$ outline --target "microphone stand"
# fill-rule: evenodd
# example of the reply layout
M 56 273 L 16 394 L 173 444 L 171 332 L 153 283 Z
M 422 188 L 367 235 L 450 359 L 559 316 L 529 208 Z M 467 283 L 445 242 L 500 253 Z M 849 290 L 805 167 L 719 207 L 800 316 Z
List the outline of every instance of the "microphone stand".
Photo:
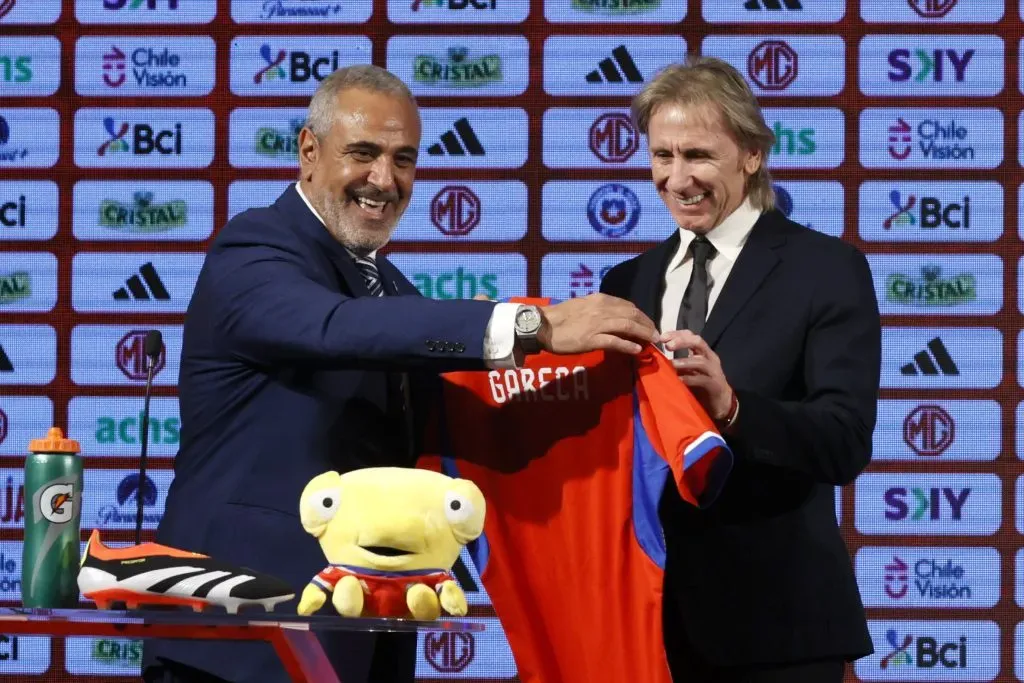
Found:
M 141 447 L 140 456 L 139 479 L 136 493 L 137 505 L 137 515 L 135 527 L 135 545 L 140 545 L 143 519 L 146 463 L 148 442 L 151 385 L 156 359 L 146 355 L 147 375 L 141 429 Z

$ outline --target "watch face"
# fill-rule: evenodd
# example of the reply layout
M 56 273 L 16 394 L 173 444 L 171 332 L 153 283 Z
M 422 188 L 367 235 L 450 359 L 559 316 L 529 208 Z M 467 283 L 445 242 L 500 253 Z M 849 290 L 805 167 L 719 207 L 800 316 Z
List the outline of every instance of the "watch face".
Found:
M 535 309 L 529 308 L 521 311 L 517 314 L 516 321 L 516 326 L 524 332 L 530 333 L 539 328 L 541 319 L 539 314 Z

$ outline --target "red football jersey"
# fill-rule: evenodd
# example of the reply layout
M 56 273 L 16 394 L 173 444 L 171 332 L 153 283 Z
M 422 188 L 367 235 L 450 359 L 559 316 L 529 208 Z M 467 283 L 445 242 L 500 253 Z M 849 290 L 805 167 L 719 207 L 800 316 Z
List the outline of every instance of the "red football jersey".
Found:
M 640 356 L 595 352 L 577 356 L 531 355 L 521 369 L 449 373 L 444 376 L 442 458 L 424 457 L 419 465 L 475 481 L 488 501 L 484 535 L 468 547 L 504 629 L 523 683 L 624 683 L 671 683 L 662 640 L 662 601 L 665 545 L 656 507 L 664 487 L 671 479 L 685 501 L 703 506 L 715 499 L 732 465 L 732 455 L 717 429 L 663 354 L 651 344 Z

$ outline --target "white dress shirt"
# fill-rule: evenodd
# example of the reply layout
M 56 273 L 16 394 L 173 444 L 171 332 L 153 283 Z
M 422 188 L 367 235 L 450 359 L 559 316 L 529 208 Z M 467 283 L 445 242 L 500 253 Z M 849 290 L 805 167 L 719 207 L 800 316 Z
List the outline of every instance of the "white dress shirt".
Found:
M 762 213 L 752 206 L 748 198 L 721 223 L 705 235 L 717 252 L 707 261 L 709 294 L 707 312 L 709 316 L 754 225 Z M 669 262 L 665 275 L 659 330 L 665 332 L 676 330 L 678 326 L 678 315 L 680 306 L 693 269 L 693 259 L 688 247 L 696 235 L 691 231 L 680 228 L 680 243 L 678 249 Z M 671 358 L 671 352 L 666 351 Z
M 493 310 L 484 334 L 484 343 L 483 356 L 488 368 L 515 368 L 514 352 L 515 334 L 514 328 L 516 311 L 520 308 L 520 304 L 507 303 L 497 303 Z M 303 193 L 300 183 L 295 182 L 297 192 L 312 213 L 326 226 L 325 222 Z M 368 254 L 369 258 L 376 259 L 376 249 Z

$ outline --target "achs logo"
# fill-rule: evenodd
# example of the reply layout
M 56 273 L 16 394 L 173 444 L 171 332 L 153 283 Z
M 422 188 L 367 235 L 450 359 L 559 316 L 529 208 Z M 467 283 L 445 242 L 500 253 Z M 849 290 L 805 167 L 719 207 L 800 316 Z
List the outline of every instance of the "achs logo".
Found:
M 933 19 L 945 17 L 956 5 L 958 0 L 907 0 L 907 3 L 920 17 Z
M 917 126 L 918 143 L 922 156 L 927 159 L 974 160 L 975 152 L 974 146 L 966 143 L 968 129 L 958 124 L 954 118 L 946 125 L 935 119 L 925 118 Z M 898 160 L 906 160 L 911 154 L 914 148 L 914 128 L 902 117 L 898 117 L 897 121 L 888 128 L 888 152 L 891 157 Z
M 26 83 L 32 81 L 33 73 L 31 68 L 32 60 L 32 55 L 22 55 L 18 56 L 0 56 L 0 81 L 11 83 Z
M 901 599 L 906 596 L 909 590 L 909 573 L 907 564 L 898 556 L 894 556 L 892 562 L 884 566 L 884 590 L 887 596 L 893 599 Z
M 619 112 L 601 114 L 591 125 L 588 139 L 591 152 L 600 160 L 607 163 L 623 163 L 627 161 L 634 155 L 638 148 L 640 135 L 629 115 Z
M 478 274 L 459 266 L 454 272 L 416 273 L 410 278 L 424 297 L 436 299 L 469 299 L 479 294 L 484 294 L 491 299 L 497 299 L 499 291 L 498 274 L 491 272 Z
M 342 4 L 334 1 L 314 0 L 264 0 L 262 10 L 261 19 L 288 18 L 325 18 L 342 13 L 344 8 Z M 257 2 L 260 0 L 244 0 L 248 2 Z
M 947 227 L 953 229 L 970 229 L 970 195 L 965 195 L 961 202 L 951 202 L 944 204 L 939 197 L 922 197 L 920 203 L 920 228 L 925 229 L 934 229 L 940 227 Z M 889 193 L 890 200 L 896 210 L 882 224 L 883 229 L 888 230 L 894 226 L 917 226 L 918 220 L 913 211 L 917 202 L 917 197 L 913 194 L 909 194 L 904 202 L 899 190 L 895 189 Z
M 454 122 L 453 128 L 440 135 L 440 141 L 429 146 L 426 152 L 432 156 L 467 156 L 485 156 L 485 150 L 467 118 L 463 117 Z
M 948 487 L 933 487 L 926 489 L 915 487 L 909 489 L 905 487 L 891 487 L 883 494 L 886 506 L 885 515 L 886 519 L 897 521 L 907 520 L 914 521 L 936 521 L 943 520 L 962 521 L 963 508 L 971 492 L 971 487 L 956 489 Z
M 950 306 L 974 301 L 977 297 L 975 276 L 968 273 L 962 273 L 951 278 L 942 278 L 940 265 L 928 265 L 921 268 L 921 278 L 899 273 L 888 275 L 886 285 L 886 296 L 889 301 L 906 304 Z
M 116 505 L 110 504 L 101 507 L 98 512 L 96 523 L 101 526 L 130 523 L 135 524 L 137 517 L 137 501 L 141 497 L 144 508 L 157 506 L 158 492 L 156 485 L 150 477 L 146 475 L 140 487 L 139 473 L 132 473 L 124 477 L 116 488 Z M 162 514 L 155 513 L 147 514 L 144 510 L 143 515 L 143 522 L 159 523 L 162 518 Z
M 141 412 L 136 416 L 101 416 L 97 418 L 95 426 L 95 439 L 98 444 L 123 444 L 134 445 L 139 443 L 141 426 L 143 422 Z M 161 418 L 157 416 L 149 416 L 149 444 L 179 444 L 180 432 L 180 419 L 176 417 Z
M 482 205 L 478 196 L 469 187 L 458 185 L 444 186 L 434 197 L 431 203 L 430 212 L 431 222 L 442 233 L 449 236 L 461 236 L 469 234 L 479 223 L 481 219 Z
M 103 80 L 105 84 L 111 87 L 120 87 L 127 81 L 127 56 L 116 46 L 112 46 L 111 51 L 102 56 L 102 64 Z
M 888 61 L 891 68 L 887 75 L 891 82 L 905 82 L 912 79 L 916 82 L 930 80 L 937 83 L 946 81 L 951 74 L 955 82 L 964 82 L 967 67 L 975 53 L 975 49 L 967 49 L 961 53 L 953 49 L 935 49 L 931 51 L 916 49 L 912 52 L 908 49 L 896 49 L 889 52 Z
M 590 197 L 587 207 L 587 216 L 592 228 L 604 237 L 619 238 L 631 232 L 638 223 L 641 209 L 639 199 L 631 189 L 624 185 L 616 183 L 609 183 L 598 188 Z
M 795 50 L 784 41 L 778 40 L 766 40 L 757 45 L 751 52 L 748 58 L 747 67 L 750 78 L 763 90 L 778 91 L 786 89 L 796 78 L 798 74 L 798 56 Z
M 117 366 L 130 380 L 144 381 L 147 377 L 147 358 L 145 352 L 145 343 L 146 331 L 131 331 L 124 335 L 115 347 L 115 361 Z M 166 358 L 166 345 L 161 341 L 161 348 L 153 368 L 153 377 L 157 376 L 165 366 Z
M 620 45 L 611 51 L 611 56 L 600 61 L 597 68 L 586 74 L 585 79 L 587 83 L 622 83 L 626 82 L 635 83 L 643 83 L 644 79 L 628 50 L 625 45 Z
M 890 667 L 904 666 L 927 669 L 938 667 L 947 668 L 967 668 L 967 636 L 960 636 L 958 641 L 941 643 L 938 639 L 927 636 L 915 637 L 909 633 L 901 636 L 895 629 L 887 629 L 886 640 L 892 650 L 880 659 L 879 664 L 880 669 L 884 670 Z M 913 655 L 910 651 L 913 644 Z
M 940 337 L 936 337 L 927 343 L 927 348 L 915 354 L 913 362 L 904 364 L 900 369 L 901 374 L 907 376 L 936 376 L 941 375 L 956 376 L 960 374 L 957 366 Z
M 485 55 L 473 60 L 467 60 L 469 50 L 465 47 L 450 47 L 447 52 L 449 59 L 445 62 L 433 55 L 420 55 L 415 58 L 413 67 L 414 78 L 417 82 L 429 84 L 445 83 L 454 86 L 469 87 L 482 86 L 503 80 L 501 58 L 498 54 Z
M 162 5 L 166 5 L 167 9 L 174 10 L 178 9 L 179 0 L 103 0 L 103 8 L 110 10 L 119 10 L 124 9 L 135 10 L 142 9 L 155 10 L 159 9 Z
M 275 53 L 270 44 L 262 44 L 259 49 L 260 55 L 266 64 L 253 76 L 254 83 L 260 84 L 286 80 L 292 83 L 305 83 L 312 79 L 322 81 L 340 67 L 340 52 L 334 49 L 329 56 L 317 57 L 306 51 L 280 49 Z
M 116 230 L 137 233 L 151 233 L 164 232 L 187 225 L 188 221 L 187 203 L 183 200 L 172 200 L 159 204 L 153 204 L 153 192 L 140 191 L 133 194 L 134 203 L 129 205 L 113 199 L 101 200 L 99 207 L 99 225 Z
M 600 282 L 612 266 L 608 265 L 601 268 L 599 272 L 596 276 L 593 270 L 585 264 L 581 262 L 576 269 L 572 270 L 569 274 L 569 288 L 570 298 L 584 297 L 595 292 L 599 287 Z
M 0 0 L 0 20 L 14 9 L 17 0 Z
M 293 159 L 298 159 L 298 136 L 304 124 L 303 119 L 292 119 L 289 123 L 290 128 L 284 129 L 267 126 L 261 127 L 257 130 L 255 148 L 256 153 L 268 157 L 287 157 Z
M 955 438 L 955 422 L 952 416 L 939 405 L 918 405 L 905 418 L 903 424 L 903 440 L 919 456 L 935 457 L 943 454 L 952 444 Z
M 785 127 L 782 122 L 777 120 L 773 125 L 773 130 L 776 140 L 770 154 L 788 156 L 803 156 L 812 155 L 816 152 L 815 128 L 804 128 L 797 130 Z
M 6 118 L 0 115 L 0 162 L 5 161 L 16 161 L 25 158 L 28 154 L 27 148 L 10 147 L 6 147 L 11 138 L 11 131 L 10 126 Z
M 0 276 L 0 305 L 8 304 L 23 300 L 31 297 L 32 293 L 31 282 L 31 275 L 25 271 L 19 271 Z
M 436 632 L 426 633 L 424 640 L 424 655 L 426 660 L 436 671 L 444 673 L 455 673 L 463 671 L 473 660 L 475 656 L 475 641 L 472 633 Z
M 658 9 L 661 5 L 661 0 L 572 0 L 572 8 L 578 11 L 593 12 L 607 14 L 635 14 Z

